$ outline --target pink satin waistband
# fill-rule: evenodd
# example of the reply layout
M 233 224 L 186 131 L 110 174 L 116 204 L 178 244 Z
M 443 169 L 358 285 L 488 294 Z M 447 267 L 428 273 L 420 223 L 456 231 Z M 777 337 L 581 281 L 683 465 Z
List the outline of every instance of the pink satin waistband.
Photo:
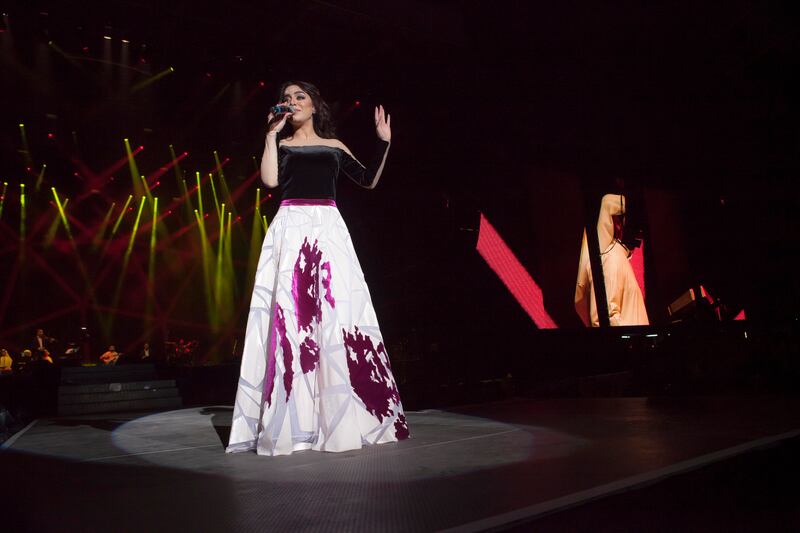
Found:
M 305 199 L 293 198 L 291 199 L 286 199 L 281 201 L 281 206 L 327 206 L 336 207 L 336 202 L 332 199 Z

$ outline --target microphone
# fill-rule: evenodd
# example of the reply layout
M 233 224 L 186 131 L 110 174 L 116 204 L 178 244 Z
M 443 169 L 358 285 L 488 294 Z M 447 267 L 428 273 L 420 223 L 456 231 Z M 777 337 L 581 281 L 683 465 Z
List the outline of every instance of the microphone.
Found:
M 272 114 L 276 115 L 295 112 L 295 108 L 293 106 L 284 104 L 280 104 L 269 108 Z

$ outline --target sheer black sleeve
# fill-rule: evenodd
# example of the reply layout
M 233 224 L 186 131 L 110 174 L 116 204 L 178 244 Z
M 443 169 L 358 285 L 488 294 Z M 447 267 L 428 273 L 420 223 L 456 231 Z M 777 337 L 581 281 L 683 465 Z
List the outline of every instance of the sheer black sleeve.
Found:
M 366 167 L 365 167 L 344 150 L 342 153 L 341 170 L 354 182 L 363 187 L 369 188 L 372 184 L 376 176 L 381 169 L 385 160 L 389 146 L 389 142 L 378 139 L 376 143 L 375 151 L 373 156 Z

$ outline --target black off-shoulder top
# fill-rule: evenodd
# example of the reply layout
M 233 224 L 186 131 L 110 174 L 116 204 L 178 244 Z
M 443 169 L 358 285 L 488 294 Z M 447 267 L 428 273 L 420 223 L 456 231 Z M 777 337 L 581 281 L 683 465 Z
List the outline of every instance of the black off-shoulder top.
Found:
M 378 140 L 374 156 L 367 166 L 363 166 L 345 151 L 340 148 L 320 145 L 300 146 L 280 145 L 278 149 L 278 183 L 282 190 L 282 199 L 336 199 L 336 182 L 341 172 L 361 187 L 370 187 L 389 147 L 389 142 Z

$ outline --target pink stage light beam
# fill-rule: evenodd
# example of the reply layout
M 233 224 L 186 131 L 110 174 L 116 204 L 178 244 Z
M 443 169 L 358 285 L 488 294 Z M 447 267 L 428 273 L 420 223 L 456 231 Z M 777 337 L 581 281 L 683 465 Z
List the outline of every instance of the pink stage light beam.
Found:
M 481 212 L 478 241 L 476 248 L 491 269 L 495 272 L 536 326 L 541 329 L 550 329 L 559 327 L 545 310 L 542 290 L 533 279 L 485 216 Z

